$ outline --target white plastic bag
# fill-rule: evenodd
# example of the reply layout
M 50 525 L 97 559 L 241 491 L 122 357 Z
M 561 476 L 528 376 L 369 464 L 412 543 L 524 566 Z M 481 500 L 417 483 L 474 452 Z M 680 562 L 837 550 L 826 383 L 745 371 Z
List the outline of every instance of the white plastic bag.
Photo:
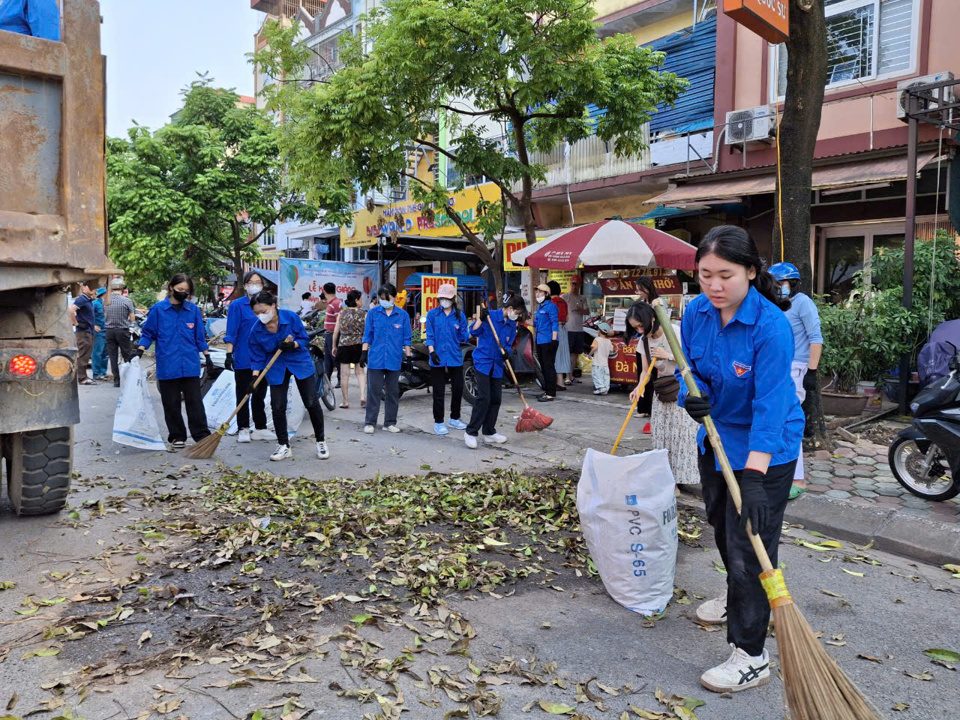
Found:
M 117 403 L 113 429 L 113 442 L 147 450 L 165 450 L 166 446 L 162 439 L 154 410 L 153 402 L 147 384 L 147 374 L 140 364 L 139 358 L 135 357 L 120 366 L 121 393 Z
M 203 399 L 208 428 L 215 431 L 232 414 L 236 407 L 235 382 L 235 372 L 226 370 L 221 373 L 210 387 Z M 288 391 L 288 400 L 286 413 L 289 437 L 294 437 L 302 422 L 305 414 L 305 407 L 300 399 L 295 380 L 291 379 Z M 273 424 L 271 409 L 270 390 L 268 389 L 265 398 L 265 405 L 267 417 L 267 427 L 272 430 Z M 228 434 L 235 435 L 238 429 L 235 416 L 231 421 Z
M 627 609 L 645 615 L 654 615 L 663 611 L 672 597 L 678 540 L 674 477 L 669 466 L 667 450 L 661 449 L 624 457 L 619 457 L 587 449 L 577 492 L 577 504 L 583 535 L 591 557 L 609 595 Z

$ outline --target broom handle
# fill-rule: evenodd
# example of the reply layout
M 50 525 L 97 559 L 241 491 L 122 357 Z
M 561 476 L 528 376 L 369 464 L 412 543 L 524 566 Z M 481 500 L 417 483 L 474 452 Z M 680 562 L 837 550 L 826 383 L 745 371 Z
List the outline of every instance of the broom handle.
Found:
M 641 377 L 641 381 L 638 387 L 638 392 L 637 399 L 633 401 L 626 417 L 622 425 L 619 433 L 611 451 L 611 455 L 615 453 L 617 449 L 633 413 L 637 406 L 640 398 L 643 394 L 646 386 L 652 374 L 652 369 L 655 364 L 651 361 Z
M 681 344 L 675 334 L 662 300 L 658 297 L 652 304 L 661 327 L 664 332 L 689 393 L 696 397 L 702 396 L 693 376 L 693 372 L 682 350 Z M 739 514 L 742 502 L 739 485 L 723 447 L 721 439 L 712 418 L 709 415 L 703 418 L 703 424 L 720 466 L 730 495 Z M 773 566 L 761 539 L 754 533 L 748 519 L 747 533 L 763 571 L 773 571 Z
M 257 388 L 260 383 L 265 377 L 283 351 L 278 348 L 264 370 L 260 372 L 253 384 L 253 391 Z M 252 393 L 248 392 L 230 416 L 221 426 L 229 426 L 232 421 L 248 401 Z
M 529 406 L 520 387 L 511 364 L 508 358 L 504 358 L 505 363 L 510 373 L 511 377 L 520 396 L 522 403 L 526 409 Z M 497 333 L 496 329 L 488 312 L 487 320 L 499 349 L 500 349 L 502 355 L 504 352 Z

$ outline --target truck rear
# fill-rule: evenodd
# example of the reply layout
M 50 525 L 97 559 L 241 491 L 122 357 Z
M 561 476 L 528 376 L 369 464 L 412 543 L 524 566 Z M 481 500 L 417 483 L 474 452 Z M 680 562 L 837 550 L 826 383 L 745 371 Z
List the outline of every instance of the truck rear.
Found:
M 107 276 L 115 271 L 106 253 L 104 63 L 100 53 L 100 4 L 92 0 L 63 0 L 59 42 L 0 29 L 0 330 L 0 465 L 11 502 L 18 515 L 37 515 L 60 511 L 66 502 L 73 466 L 73 426 L 80 421 L 75 342 L 66 294 L 80 282 Z

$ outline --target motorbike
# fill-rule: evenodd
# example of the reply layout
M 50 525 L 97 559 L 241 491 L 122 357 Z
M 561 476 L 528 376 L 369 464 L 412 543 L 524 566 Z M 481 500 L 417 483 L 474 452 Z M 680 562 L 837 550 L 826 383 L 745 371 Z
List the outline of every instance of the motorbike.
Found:
M 401 396 L 408 391 L 432 387 L 430 362 L 427 346 L 421 343 L 414 343 L 411 348 L 411 354 L 410 358 L 404 358 L 399 379 L 399 392 Z M 475 346 L 468 344 L 462 344 L 464 383 L 463 399 L 470 404 L 474 404 L 476 396 L 476 372 L 473 365 L 472 354 Z
M 888 457 L 890 468 L 900 484 L 911 493 L 927 500 L 944 501 L 960 495 L 960 376 L 960 355 L 954 345 L 954 356 L 949 362 L 949 375 L 934 381 L 922 389 L 909 405 L 914 417 L 910 427 L 901 431 L 890 447 Z

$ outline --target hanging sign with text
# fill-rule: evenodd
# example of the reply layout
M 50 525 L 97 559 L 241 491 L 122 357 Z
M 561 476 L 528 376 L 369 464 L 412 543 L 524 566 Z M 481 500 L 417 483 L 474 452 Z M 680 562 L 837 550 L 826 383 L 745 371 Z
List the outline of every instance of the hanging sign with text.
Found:
M 737 22 L 755 33 L 772 44 L 783 43 L 789 39 L 789 0 L 723 0 L 723 11 Z
M 457 279 L 455 276 L 435 275 L 425 274 L 421 276 L 422 287 L 421 292 L 421 315 L 425 318 L 428 312 L 439 305 L 439 299 L 437 295 L 439 288 L 445 284 L 457 285 Z

